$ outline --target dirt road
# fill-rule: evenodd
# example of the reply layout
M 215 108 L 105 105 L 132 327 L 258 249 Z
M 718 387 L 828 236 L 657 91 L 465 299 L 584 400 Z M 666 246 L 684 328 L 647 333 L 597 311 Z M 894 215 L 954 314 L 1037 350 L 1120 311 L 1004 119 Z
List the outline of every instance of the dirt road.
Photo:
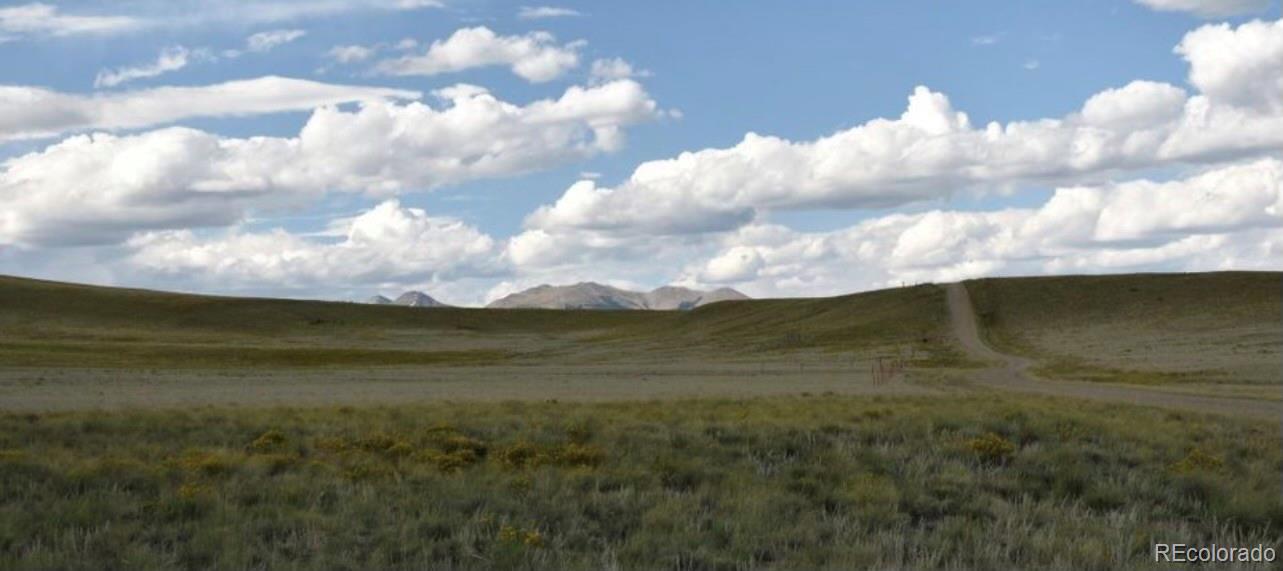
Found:
M 1035 364 L 1032 359 L 998 352 L 984 342 L 977 326 L 975 313 L 965 286 L 959 283 L 946 285 L 948 304 L 954 333 L 965 351 L 973 358 L 994 363 L 994 367 L 974 373 L 973 380 L 979 385 L 1004 390 L 1178 409 L 1271 420 L 1283 420 L 1283 408 L 1278 401 L 1182 394 L 1133 386 L 1103 383 L 1045 380 L 1034 375 L 1028 370 Z

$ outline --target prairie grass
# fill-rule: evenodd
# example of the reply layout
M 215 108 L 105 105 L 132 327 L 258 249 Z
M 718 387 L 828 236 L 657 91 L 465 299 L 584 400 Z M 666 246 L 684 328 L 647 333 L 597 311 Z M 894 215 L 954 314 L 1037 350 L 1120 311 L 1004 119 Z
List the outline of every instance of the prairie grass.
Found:
M 395 407 L 300 409 L 217 409 L 0 415 L 0 569 L 206 568 L 369 569 L 592 569 L 1041 568 L 1102 569 L 1146 567 L 1152 541 L 1279 545 L 1283 529 L 1279 476 L 1283 469 L 1277 425 L 1133 407 L 1000 395 L 948 398 L 854 398 L 821 395 L 747 400 L 701 400 L 636 403 L 449 403 Z

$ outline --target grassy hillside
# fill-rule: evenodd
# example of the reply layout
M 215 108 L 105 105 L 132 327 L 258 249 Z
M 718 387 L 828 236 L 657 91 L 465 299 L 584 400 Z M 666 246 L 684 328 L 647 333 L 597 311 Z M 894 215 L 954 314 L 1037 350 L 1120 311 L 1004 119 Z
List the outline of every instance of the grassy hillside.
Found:
M 639 322 L 616 328 L 601 336 L 601 340 L 635 343 L 661 339 L 675 347 L 714 347 L 724 352 L 754 355 L 802 350 L 833 352 L 887 348 L 917 348 L 943 356 L 953 356 L 945 297 L 940 287 L 928 285 L 910 288 L 890 289 L 829 298 L 745 300 L 721 302 L 682 313 L 670 314 L 665 318 Z
M 1001 568 L 1132 569 L 1151 567 L 1153 541 L 1240 545 L 1275 544 L 1283 519 L 1278 493 L 1278 425 L 1083 402 L 989 394 L 943 398 L 790 398 L 605 404 L 525 403 L 310 409 L 210 409 L 148 412 L 0 415 L 0 569 L 191 569 L 224 568 L 358 569 L 714 569 Z
M 706 358 L 800 350 L 847 351 L 884 347 L 915 346 L 938 357 L 952 355 L 942 291 L 932 286 L 875 292 L 827 299 L 734 301 L 709 305 L 690 312 L 511 310 L 448 308 L 421 309 L 345 303 L 201 296 L 77 285 L 0 276 L 0 335 L 0 359 L 10 365 L 141 366 L 293 366 L 478 364 L 521 361 L 574 361 L 579 353 L 593 353 L 597 359 L 629 356 L 643 347 L 655 353 L 697 353 Z
M 1034 357 L 1045 363 L 1040 372 L 1054 376 L 1093 380 L 1141 383 L 1202 382 L 1278 383 L 1283 335 L 1283 272 L 1223 272 L 1192 274 L 1155 274 L 985 279 L 966 283 L 990 342 L 1001 349 Z

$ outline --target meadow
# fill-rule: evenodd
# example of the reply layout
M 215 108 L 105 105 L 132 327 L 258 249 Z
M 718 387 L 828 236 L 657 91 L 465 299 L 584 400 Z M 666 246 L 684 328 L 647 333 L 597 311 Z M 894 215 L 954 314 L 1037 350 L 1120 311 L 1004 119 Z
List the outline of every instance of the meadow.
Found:
M 558 402 L 444 403 L 390 407 L 33 413 L 0 415 L 0 569 L 194 568 L 351 569 L 563 569 L 1145 568 L 1155 541 L 1278 545 L 1283 529 L 1279 476 L 1283 469 L 1277 424 L 1116 405 L 994 394 L 946 399 L 917 397 L 812 396 L 591 404 Z

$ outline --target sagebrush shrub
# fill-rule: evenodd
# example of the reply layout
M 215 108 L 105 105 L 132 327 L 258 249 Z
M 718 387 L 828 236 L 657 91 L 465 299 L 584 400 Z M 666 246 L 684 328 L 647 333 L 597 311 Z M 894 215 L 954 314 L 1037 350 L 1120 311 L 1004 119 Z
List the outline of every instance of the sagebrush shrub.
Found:
M 251 443 L 250 448 L 256 452 L 263 452 L 276 450 L 284 446 L 287 440 L 284 434 L 276 430 L 268 430 L 258 437 Z
M 1220 458 L 1209 453 L 1200 448 L 1193 448 L 1185 457 L 1170 466 L 1171 471 L 1180 474 L 1184 474 L 1199 471 L 1214 472 L 1219 470 L 1223 467 L 1224 463 Z
M 606 454 L 600 447 L 576 443 L 569 443 L 560 448 L 555 455 L 555 462 L 560 465 L 575 467 L 596 467 L 604 461 Z
M 241 465 L 241 459 L 226 453 L 211 451 L 192 451 L 187 453 L 178 460 L 178 465 L 185 470 L 209 476 L 223 475 L 231 472 Z
M 994 463 L 1004 463 L 1016 452 L 1016 445 L 1004 437 L 994 432 L 989 432 L 967 441 L 967 448 L 983 461 Z

